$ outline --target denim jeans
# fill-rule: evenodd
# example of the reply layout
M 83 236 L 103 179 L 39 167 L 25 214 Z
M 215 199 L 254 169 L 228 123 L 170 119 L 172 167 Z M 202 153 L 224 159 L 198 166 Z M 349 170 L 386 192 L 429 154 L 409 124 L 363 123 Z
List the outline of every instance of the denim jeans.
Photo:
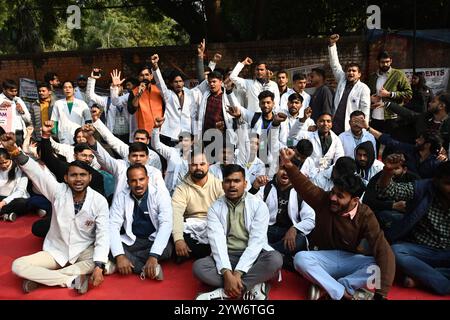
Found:
M 284 246 L 284 241 L 282 240 L 289 228 L 285 228 L 274 225 L 268 227 L 268 241 L 270 246 L 279 252 L 284 255 L 295 255 L 298 251 L 306 249 L 306 237 L 297 229 L 296 243 L 295 250 L 291 252 Z
M 403 270 L 406 275 L 418 281 L 423 285 L 429 288 L 438 294 L 443 295 L 450 294 L 450 249 L 438 249 L 423 245 L 403 242 L 391 246 L 395 255 L 397 266 Z

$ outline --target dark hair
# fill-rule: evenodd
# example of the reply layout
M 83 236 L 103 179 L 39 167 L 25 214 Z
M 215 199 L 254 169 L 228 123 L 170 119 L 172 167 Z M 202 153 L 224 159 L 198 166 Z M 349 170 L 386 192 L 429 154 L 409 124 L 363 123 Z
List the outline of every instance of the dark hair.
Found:
M 223 81 L 223 74 L 215 70 L 213 71 L 208 74 L 208 78 L 209 80 L 212 79 L 217 79 L 221 81 Z
M 364 112 L 363 112 L 360 110 L 357 110 L 353 111 L 350 115 L 350 120 L 352 117 L 363 116 L 365 119 L 365 115 Z
M 442 143 L 443 143 L 442 139 L 439 135 L 439 134 L 434 131 L 427 131 L 420 134 L 419 137 L 423 137 L 425 143 L 429 143 L 430 145 L 430 153 L 436 155 L 439 153 L 442 147 Z
M 327 112 L 322 112 L 318 117 L 317 119 L 321 118 L 322 116 L 327 115 L 331 117 L 333 120 L 333 115 L 331 113 Z
M 142 65 L 139 69 L 139 72 L 137 73 L 141 73 L 144 70 L 149 70 L 150 72 L 151 73 L 152 73 L 152 69 L 151 65 L 147 64 Z
M 352 198 L 359 197 L 361 197 L 364 192 L 366 187 L 365 186 L 362 180 L 358 175 L 354 174 L 346 174 L 344 175 L 339 177 L 335 179 L 333 179 L 334 186 L 339 189 L 350 194 Z
M 219 73 L 222 74 L 223 79 L 224 78 L 226 73 L 225 69 L 216 67 L 214 70 L 214 71 Z
M 78 153 L 82 152 L 87 149 L 91 150 L 88 144 L 86 143 L 77 143 L 79 144 L 75 144 L 74 149 L 74 153 Z
M 132 164 L 134 165 L 130 165 L 127 169 L 126 174 L 128 180 L 129 176 L 129 172 L 136 169 L 143 169 L 145 171 L 145 175 L 148 175 L 147 169 L 146 169 L 145 165 L 139 164 Z
M 345 70 L 347 70 L 352 67 L 355 67 L 359 70 L 357 71 L 361 73 L 361 69 L 362 71 L 360 64 L 353 62 L 351 62 L 347 64 Z
M 261 92 L 258 96 L 259 101 L 260 101 L 266 98 L 270 97 L 273 102 L 275 98 L 275 97 L 274 93 L 268 90 L 265 90 Z
M 417 77 L 419 79 L 418 83 L 415 87 L 419 89 L 423 89 L 426 88 L 426 82 L 424 74 L 424 72 L 414 72 L 413 75 L 413 77 Z
M 444 161 L 446 162 L 441 162 L 437 167 L 434 173 L 434 174 L 433 178 L 438 179 L 445 177 L 450 177 L 450 161 Z
M 14 161 L 12 161 L 12 165 L 8 173 L 8 183 L 15 180 L 16 175 L 16 171 L 17 165 Z M 0 148 L 0 157 L 3 157 L 8 160 L 11 160 L 11 157 L 5 148 Z
M 58 76 L 55 72 L 47 72 L 44 76 L 44 81 L 49 84 L 50 82 L 50 81 L 54 80 L 54 78 Z
M 4 128 L 0 126 L 0 136 L 6 133 L 7 132 L 3 129 Z
M 308 157 L 313 153 L 313 147 L 312 142 L 306 139 L 301 139 L 297 144 L 295 148 L 300 154 L 305 156 Z
M 230 165 L 225 165 L 222 170 L 223 176 L 224 178 L 229 176 L 234 173 L 240 172 L 245 180 L 246 175 L 245 174 L 245 169 L 239 165 L 235 164 L 228 164 Z
M 74 132 L 73 140 L 75 144 L 76 142 L 76 137 L 79 133 L 80 132 L 82 131 L 82 127 L 78 127 Z
M 194 138 L 194 134 L 191 133 L 186 131 L 181 131 L 179 135 L 178 136 L 178 141 L 181 142 L 184 138 L 188 137 L 193 141 L 195 137 Z
M 70 80 L 64 80 L 66 81 L 62 81 L 61 84 L 63 86 L 65 85 L 63 84 L 70 83 L 74 89 L 76 87 L 74 82 Z
M 259 61 L 260 62 L 257 62 L 254 64 L 255 68 L 260 65 L 265 65 L 265 68 L 268 69 L 269 69 L 269 67 L 267 63 Z
M 3 81 L 2 86 L 3 90 L 10 89 L 18 89 L 17 83 L 13 80 L 9 79 L 7 79 Z
M 168 78 L 169 83 L 174 81 L 176 77 L 181 77 L 184 82 L 186 78 L 186 77 L 183 73 L 178 70 L 173 70 L 169 73 Z
M 129 82 L 132 83 L 133 86 L 138 86 L 139 84 L 139 82 L 137 78 L 133 77 L 130 77 L 125 80 L 125 84 Z
M 338 159 L 334 165 L 333 171 L 335 169 L 340 177 L 341 176 L 348 174 L 353 174 L 356 172 L 357 168 L 355 160 L 351 157 L 343 156 Z
M 65 174 L 66 175 L 68 174 L 70 167 L 78 167 L 86 171 L 91 175 L 93 170 L 86 162 L 78 160 L 76 160 L 71 162 L 70 162 L 67 167 Z
M 299 73 L 295 73 L 293 76 L 293 82 L 300 80 L 306 80 L 306 75 L 304 74 Z
M 281 70 L 277 72 L 277 76 L 281 74 L 286 74 L 288 77 L 288 74 L 286 70 Z
M 388 51 L 382 50 L 382 52 L 381 50 L 377 56 L 377 61 L 379 61 L 383 59 L 390 59 L 392 58 Z
M 304 100 L 303 96 L 297 93 L 293 93 L 288 97 L 288 101 L 291 102 L 293 102 L 295 100 L 300 100 L 302 104 Z
M 129 145 L 129 154 L 133 153 L 134 152 L 140 152 L 144 151 L 146 155 L 149 155 L 149 151 L 147 146 L 145 143 L 141 142 L 134 142 Z
M 49 83 L 45 82 L 39 82 L 37 85 L 37 89 L 44 88 L 44 87 L 48 89 L 50 91 L 52 90 L 51 85 Z
M 135 137 L 137 133 L 138 134 L 144 134 L 148 140 L 149 138 L 150 140 L 150 136 L 147 130 L 143 129 L 137 129 L 134 134 L 133 137 Z
M 449 113 L 450 113 L 450 94 L 446 93 L 442 93 L 438 95 L 438 97 L 439 101 L 445 105 L 446 112 Z
M 320 76 L 325 80 L 326 78 L 326 73 L 324 69 L 322 68 L 316 67 L 318 68 L 314 68 L 310 71 L 313 72 L 317 73 Z

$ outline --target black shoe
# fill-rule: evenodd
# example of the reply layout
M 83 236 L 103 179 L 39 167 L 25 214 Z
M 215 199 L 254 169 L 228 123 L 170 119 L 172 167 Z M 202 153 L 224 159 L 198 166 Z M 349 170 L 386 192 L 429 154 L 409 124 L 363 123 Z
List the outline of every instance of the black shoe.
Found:
M 41 284 L 31 280 L 24 280 L 22 284 L 22 288 L 24 293 L 28 293 L 32 291 L 33 291 L 41 286 Z
M 17 216 L 16 213 L 13 212 L 8 214 L 3 214 L 2 217 L 3 221 L 8 221 L 13 222 L 15 221 Z

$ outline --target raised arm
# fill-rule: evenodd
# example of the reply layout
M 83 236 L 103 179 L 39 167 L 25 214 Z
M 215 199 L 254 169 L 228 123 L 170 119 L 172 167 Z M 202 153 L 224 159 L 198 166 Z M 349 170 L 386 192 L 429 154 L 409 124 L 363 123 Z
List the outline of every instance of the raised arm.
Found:
M 230 75 L 230 78 L 236 86 L 240 89 L 246 90 L 246 80 L 240 77 L 239 78 L 239 74 L 245 66 L 250 66 L 253 62 L 251 58 L 247 57 L 241 62 L 238 62 Z
M 160 134 L 159 132 L 160 128 L 164 122 L 164 117 L 160 118 L 161 117 L 157 117 L 155 120 L 155 124 L 152 133 L 151 145 L 155 150 L 157 152 L 167 160 L 168 160 L 175 149 L 164 144 L 160 142 Z
M 114 135 L 103 122 L 99 119 L 93 123 L 94 128 L 98 131 L 101 136 L 110 147 L 116 152 L 124 159 L 126 159 L 127 158 L 129 153 L 129 149 L 128 145 Z
M 91 76 L 88 78 L 86 92 L 87 99 L 92 101 L 96 104 L 103 108 L 106 113 L 106 109 L 108 104 L 108 97 L 104 96 L 99 96 L 99 95 L 95 93 L 95 90 L 96 80 L 100 78 L 100 76 L 96 76 L 95 77 L 94 72 L 99 72 L 99 69 L 94 68 L 92 72 L 91 71 Z
M 328 45 L 329 58 L 330 66 L 332 70 L 334 76 L 338 82 L 345 78 L 345 73 L 339 61 L 336 44 L 339 39 L 339 35 L 338 34 L 334 34 L 329 37 L 329 47 Z

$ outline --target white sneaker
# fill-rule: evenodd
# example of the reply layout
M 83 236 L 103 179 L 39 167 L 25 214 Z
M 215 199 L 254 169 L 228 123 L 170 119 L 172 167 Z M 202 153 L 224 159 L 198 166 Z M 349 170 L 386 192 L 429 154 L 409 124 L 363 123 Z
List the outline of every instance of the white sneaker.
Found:
M 264 282 L 262 283 L 257 284 L 250 290 L 246 291 L 243 295 L 243 300 L 268 300 L 268 294 L 270 290 L 270 285 Z
M 196 300 L 222 300 L 230 298 L 225 294 L 225 293 L 223 288 L 219 288 L 212 291 L 204 293 L 199 294 L 195 299 Z

